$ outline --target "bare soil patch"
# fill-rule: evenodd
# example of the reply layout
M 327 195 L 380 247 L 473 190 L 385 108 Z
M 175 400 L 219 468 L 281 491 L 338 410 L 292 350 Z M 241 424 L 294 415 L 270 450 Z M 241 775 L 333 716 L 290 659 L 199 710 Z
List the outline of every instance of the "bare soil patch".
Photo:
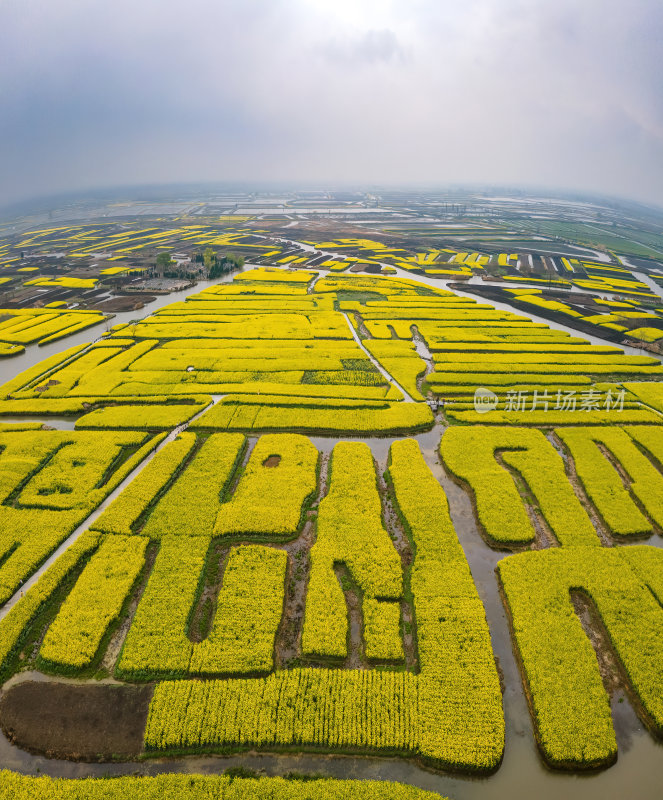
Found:
M 84 761 L 110 760 L 115 756 L 136 756 L 142 751 L 144 733 L 153 687 L 149 685 L 138 687 L 109 684 L 91 685 L 48 681 L 44 682 L 27 681 L 14 686 L 5 692 L 0 700 L 0 725 L 10 741 L 24 749 L 53 757 Z

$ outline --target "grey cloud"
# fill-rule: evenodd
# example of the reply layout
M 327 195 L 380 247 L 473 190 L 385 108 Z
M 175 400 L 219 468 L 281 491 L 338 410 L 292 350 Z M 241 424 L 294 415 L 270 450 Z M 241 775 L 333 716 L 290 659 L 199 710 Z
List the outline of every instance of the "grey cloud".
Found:
M 332 181 L 530 183 L 626 195 L 663 205 L 663 95 L 661 91 L 663 10 L 659 0 L 466 0 L 462 5 L 426 0 L 195 0 L 85 0 L 1 0 L 0 5 L 0 49 L 5 67 L 0 73 L 0 205 L 33 195 L 105 184 L 216 180 Z
M 334 39 L 322 44 L 320 48 L 324 56 L 334 63 L 344 63 L 350 66 L 355 66 L 363 64 L 374 64 L 382 62 L 403 62 L 410 59 L 409 48 L 402 46 L 395 32 L 386 28 L 381 30 L 369 30 L 360 35 L 341 39 Z

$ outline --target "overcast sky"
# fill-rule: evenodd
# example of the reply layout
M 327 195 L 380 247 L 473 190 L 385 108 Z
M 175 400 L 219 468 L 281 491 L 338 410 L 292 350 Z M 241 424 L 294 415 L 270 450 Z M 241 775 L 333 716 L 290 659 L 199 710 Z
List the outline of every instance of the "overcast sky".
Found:
M 663 0 L 251 0 L 0 0 L 0 205 L 48 193 L 113 185 L 189 181 L 288 181 L 443 185 L 448 183 L 533 184 L 631 197 L 663 205 Z

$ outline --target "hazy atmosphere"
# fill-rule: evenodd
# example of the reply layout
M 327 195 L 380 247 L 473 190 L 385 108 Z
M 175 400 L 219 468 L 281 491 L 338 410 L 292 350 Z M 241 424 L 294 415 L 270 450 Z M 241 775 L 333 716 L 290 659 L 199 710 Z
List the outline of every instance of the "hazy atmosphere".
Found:
M 0 44 L 4 63 L 0 83 L 3 111 L 0 121 L 0 206 L 47 193 L 121 184 L 230 180 L 442 185 L 464 183 L 547 186 L 624 196 L 663 205 L 663 94 L 661 90 L 663 18 L 660 0 L 469 0 L 465 2 L 365 0 L 248 0 L 244 2 L 159 0 L 100 2 L 4 0 L 0 7 Z

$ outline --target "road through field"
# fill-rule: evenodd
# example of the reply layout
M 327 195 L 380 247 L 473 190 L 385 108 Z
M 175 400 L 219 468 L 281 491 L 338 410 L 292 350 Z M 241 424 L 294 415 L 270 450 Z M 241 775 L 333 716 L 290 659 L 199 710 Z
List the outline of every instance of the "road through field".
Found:
M 405 402 L 415 402 L 411 396 L 390 374 L 371 353 L 367 350 L 348 316 L 347 312 L 342 312 L 349 327 L 354 339 L 358 345 L 386 380 L 403 394 Z
M 90 528 L 102 513 L 147 466 L 159 451 L 174 439 L 221 399 L 224 395 L 212 395 L 212 402 L 206 406 L 187 422 L 175 428 L 145 457 L 107 497 L 61 544 L 30 578 L 25 581 L 21 587 L 0 609 L 0 621 L 4 618 L 23 595 L 27 591 L 37 582 L 44 573 L 60 556 L 64 554 L 85 531 Z

